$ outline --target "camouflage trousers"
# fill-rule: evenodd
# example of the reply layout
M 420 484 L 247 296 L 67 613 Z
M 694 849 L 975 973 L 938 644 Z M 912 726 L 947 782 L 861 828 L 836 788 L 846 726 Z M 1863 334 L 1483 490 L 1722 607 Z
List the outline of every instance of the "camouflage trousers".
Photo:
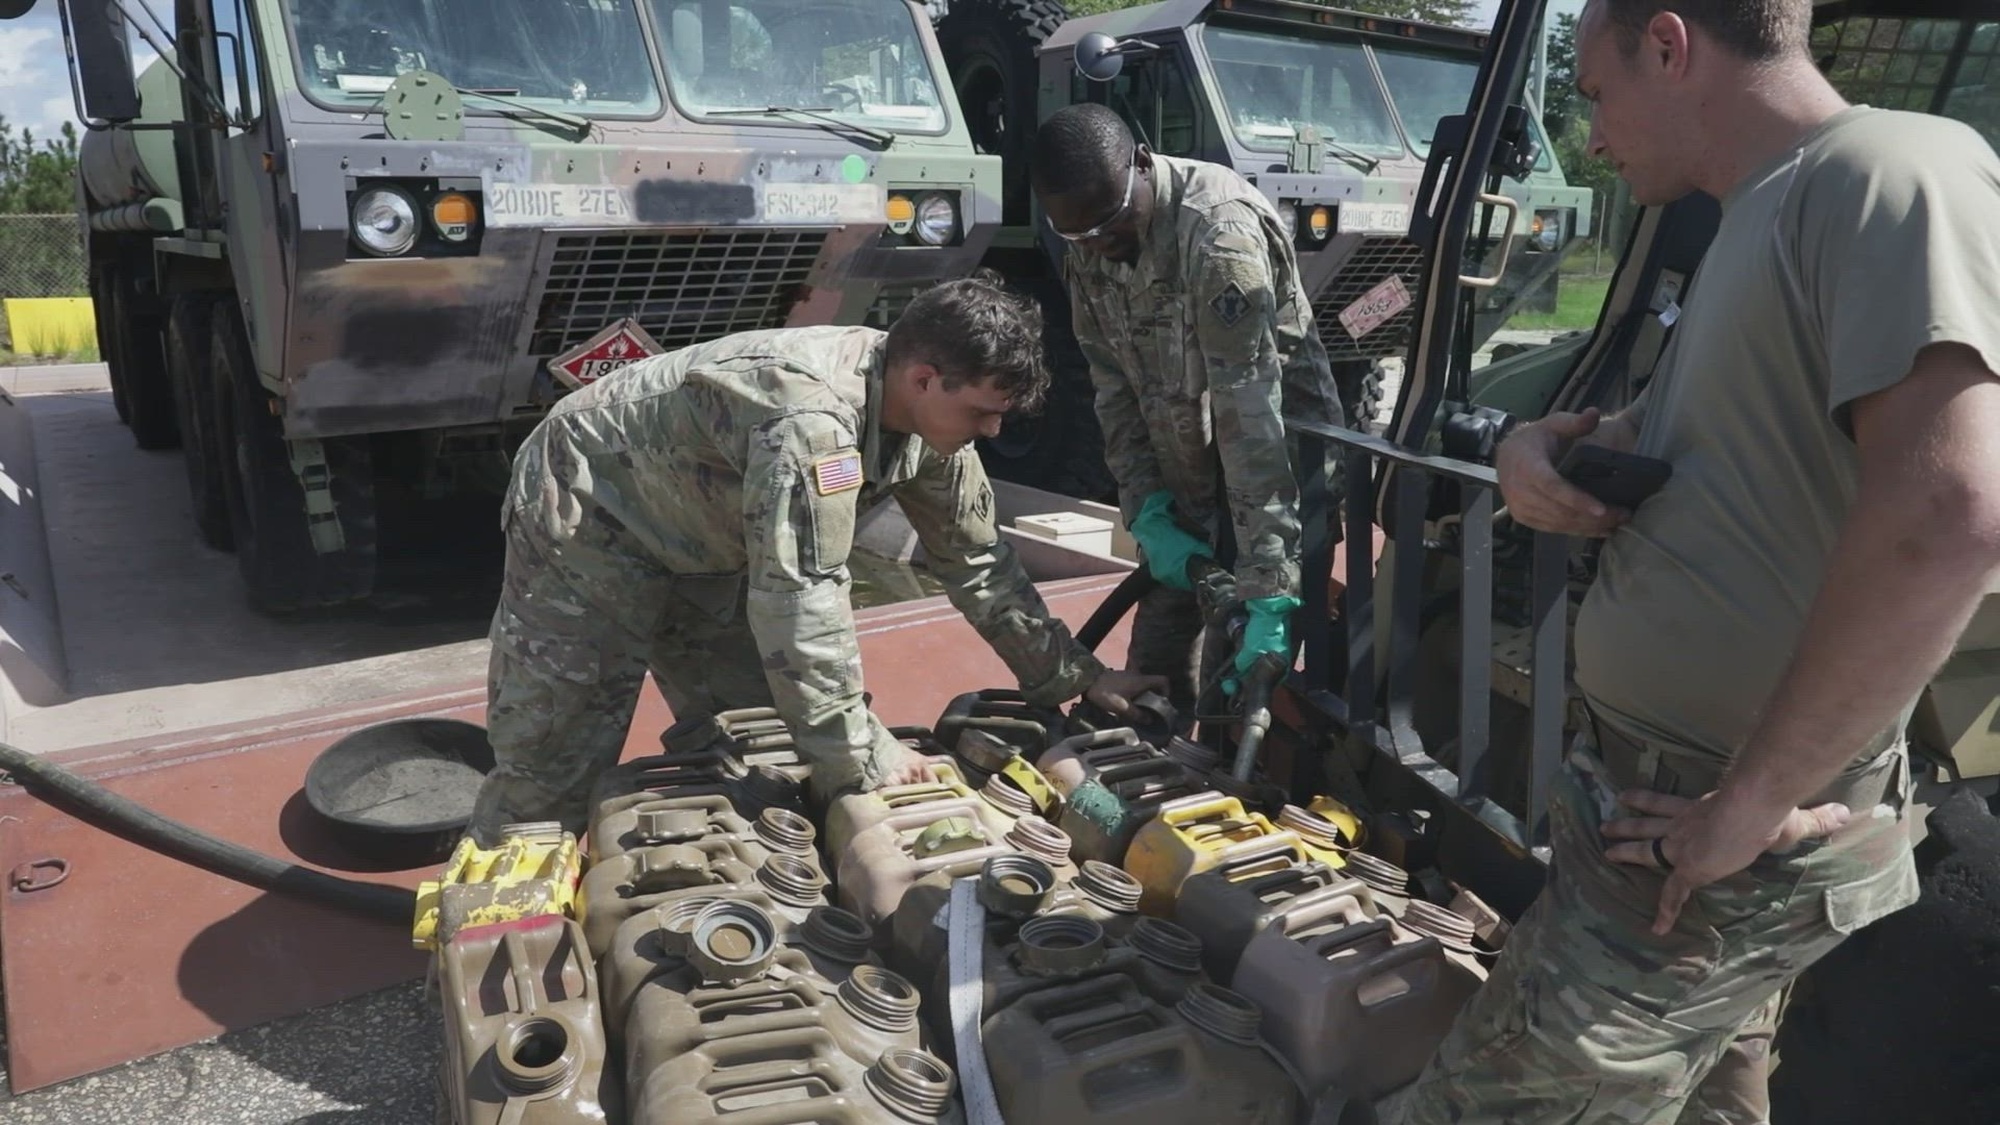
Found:
M 1127 660 L 1128 667 L 1139 673 L 1164 676 L 1168 682 L 1168 697 L 1176 710 L 1184 714 L 1193 711 L 1201 670 L 1204 624 L 1195 595 L 1161 584 L 1144 593 L 1134 608 Z
M 1650 932 L 1664 873 L 1604 859 L 1600 824 L 1626 812 L 1614 801 L 1618 786 L 1587 735 L 1572 748 L 1551 786 L 1551 866 L 1544 890 L 1513 930 L 1487 982 L 1467 1004 L 1418 1080 L 1377 1104 L 1382 1125 L 1553 1125 L 1572 1122 L 1612 1125 L 1751 1125 L 1768 1122 L 1767 1058 L 1786 992 L 1796 977 L 1858 928 L 1915 900 L 1916 882 L 1908 835 L 1909 776 L 1901 747 L 1872 762 L 1868 770 L 1896 770 L 1896 776 L 1863 773 L 1883 795 L 1831 838 L 1807 841 L 1785 855 L 1763 855 L 1743 872 L 1696 891 L 1665 937 Z
M 490 628 L 487 726 L 496 761 L 479 794 L 468 830 L 481 847 L 497 845 L 500 826 L 517 821 L 558 820 L 579 833 L 586 827 L 588 794 L 597 776 L 620 758 L 647 671 L 679 721 L 735 708 L 772 706 L 772 698 L 753 637 L 744 622 L 742 579 L 671 576 L 627 553 L 588 538 L 557 539 L 510 520 L 502 594 Z

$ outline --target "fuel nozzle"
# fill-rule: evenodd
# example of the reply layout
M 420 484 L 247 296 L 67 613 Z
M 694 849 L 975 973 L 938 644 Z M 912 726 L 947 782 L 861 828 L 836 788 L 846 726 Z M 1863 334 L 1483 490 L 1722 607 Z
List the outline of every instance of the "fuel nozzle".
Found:
M 1247 623 L 1248 612 L 1237 595 L 1237 584 L 1232 572 L 1206 556 L 1195 556 L 1187 564 L 1187 576 L 1204 621 L 1208 627 L 1233 634 L 1240 633 Z
M 1286 672 L 1283 663 L 1274 655 L 1267 652 L 1259 655 L 1244 675 L 1240 688 L 1241 711 L 1243 727 L 1232 766 L 1232 776 L 1238 781 L 1250 781 L 1261 744 L 1271 725 L 1272 717 L 1269 704 L 1274 687 Z
M 1234 574 L 1208 557 L 1195 557 L 1188 562 L 1187 574 L 1205 623 L 1215 638 L 1217 665 L 1214 681 L 1203 692 L 1196 711 L 1203 719 L 1228 719 L 1240 716 L 1242 726 L 1231 771 L 1236 780 L 1248 781 L 1258 752 L 1272 722 L 1269 703 L 1272 692 L 1286 671 L 1283 662 L 1271 653 L 1262 654 L 1239 678 L 1230 665 L 1246 634 L 1250 612 L 1238 595 Z M 1239 681 L 1233 710 L 1224 700 L 1221 686 L 1225 678 Z

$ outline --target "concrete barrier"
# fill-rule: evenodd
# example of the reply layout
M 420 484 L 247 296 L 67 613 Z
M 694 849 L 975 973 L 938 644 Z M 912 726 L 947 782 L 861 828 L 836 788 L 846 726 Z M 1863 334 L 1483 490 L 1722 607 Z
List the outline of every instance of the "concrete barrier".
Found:
M 9 298 L 0 302 L 7 319 L 12 350 L 20 355 L 63 356 L 74 355 L 95 348 L 97 342 L 93 304 L 88 297 L 59 297 L 55 298 Z
M 42 707 L 63 702 L 67 696 L 67 670 L 37 473 L 32 424 L 27 410 L 13 397 L 0 390 L 0 738 L 6 738 L 9 711 L 18 712 L 23 705 Z

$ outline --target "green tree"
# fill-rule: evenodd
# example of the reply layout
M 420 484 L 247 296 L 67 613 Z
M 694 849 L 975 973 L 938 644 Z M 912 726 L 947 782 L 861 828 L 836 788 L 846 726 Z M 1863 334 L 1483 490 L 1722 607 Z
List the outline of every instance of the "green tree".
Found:
M 66 123 L 58 140 L 38 141 L 29 129 L 18 130 L 0 118 L 0 297 L 41 297 L 82 295 L 86 288 L 76 219 L 76 178 L 78 143 L 74 127 Z M 6 218 L 19 215 L 54 215 L 66 218 Z
M 75 211 L 78 139 L 74 124 L 64 122 L 58 139 L 37 141 L 31 129 L 21 128 L 17 139 L 15 128 L 0 116 L 0 214 L 42 213 L 47 215 Z
M 1330 0 L 1319 0 L 1328 6 L 1371 14 L 1457 26 L 1466 26 L 1478 9 L 1477 0 Z M 1070 17 L 1082 17 L 1136 6 L 1153 0 L 1068 0 L 1065 6 Z
M 1548 69 L 1542 122 L 1569 184 L 1593 189 L 1596 213 L 1600 222 L 1608 219 L 1607 211 L 1617 192 L 1617 172 L 1611 162 L 1589 156 L 1590 106 L 1576 90 L 1575 15 L 1566 13 L 1558 16 L 1547 46 Z
M 1546 53 L 1548 70 L 1543 111 L 1544 128 L 1553 136 L 1563 133 L 1572 121 L 1587 118 L 1588 108 L 1574 86 L 1576 70 L 1576 15 L 1562 12 L 1549 36 Z
M 1454 26 L 1466 26 L 1479 7 L 1475 0 L 1339 0 L 1330 6 L 1390 17 Z

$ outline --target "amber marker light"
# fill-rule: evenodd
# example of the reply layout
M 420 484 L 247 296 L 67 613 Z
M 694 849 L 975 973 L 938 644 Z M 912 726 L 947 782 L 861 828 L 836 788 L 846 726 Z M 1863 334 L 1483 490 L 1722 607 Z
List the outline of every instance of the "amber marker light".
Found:
M 901 195 L 892 195 L 886 201 L 885 214 L 890 230 L 897 235 L 907 234 L 912 228 L 915 219 L 916 209 L 914 203 L 909 197 Z
M 431 213 L 434 225 L 441 237 L 452 242 L 461 242 L 469 238 L 476 216 L 476 208 L 469 196 L 458 192 L 447 192 L 439 196 L 432 202 Z

